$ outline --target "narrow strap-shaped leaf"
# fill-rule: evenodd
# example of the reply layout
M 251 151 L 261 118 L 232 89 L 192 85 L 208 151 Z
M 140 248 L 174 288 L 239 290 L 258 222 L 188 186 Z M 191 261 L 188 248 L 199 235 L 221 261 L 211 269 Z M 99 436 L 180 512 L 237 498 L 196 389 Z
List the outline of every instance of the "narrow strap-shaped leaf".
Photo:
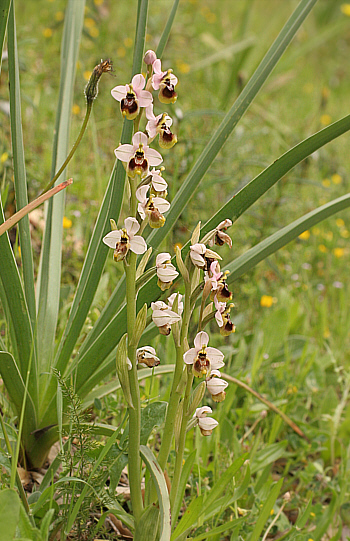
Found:
M 297 7 L 285 25 L 251 78 L 227 114 L 201 154 L 189 175 L 180 188 L 175 197 L 167 214 L 165 225 L 161 228 L 152 232 L 147 239 L 147 244 L 155 248 L 159 245 L 169 232 L 179 216 L 191 199 L 201 180 L 226 141 L 228 137 L 251 103 L 256 96 L 294 36 L 314 5 L 317 0 L 302 0 Z
M 38 350 L 41 369 L 47 371 L 52 362 L 53 349 L 59 308 L 61 268 L 61 251 L 65 197 L 65 193 L 61 192 L 45 203 L 46 215 L 45 230 L 41 254 L 37 289 L 38 335 Z M 70 122 L 76 69 L 80 40 L 82 31 L 85 5 L 85 0 L 69 0 L 66 11 L 61 52 L 61 74 L 59 100 L 56 121 L 52 163 L 52 177 L 64 161 L 68 153 Z M 56 182 L 62 182 L 65 170 Z
M 174 525 L 178 518 L 180 511 L 183 499 L 188 481 L 196 456 L 197 450 L 195 449 L 187 458 L 182 469 L 180 480 L 174 503 L 172 510 L 172 521 Z
M 1 4 L 0 15 L 0 72 L 1 74 L 2 56 L 3 46 L 5 37 L 7 24 L 8 20 L 9 11 L 11 0 L 2 0 Z
M 168 490 L 164 475 L 156 459 L 152 452 L 147 446 L 141 445 L 140 448 L 140 453 L 143 460 L 145 462 L 146 466 L 150 473 L 157 492 L 160 511 L 160 536 L 159 541 L 169 541 L 171 534 L 171 523 L 170 502 Z
M 169 37 L 170 33 L 174 20 L 177 10 L 179 2 L 179 0 L 174 0 L 173 6 L 161 37 L 159 41 L 158 46 L 156 50 L 156 54 L 159 59 L 162 56 Z
M 57 368 L 63 372 L 68 362 L 91 306 L 103 269 L 109 249 L 102 243 L 102 238 L 109 230 L 109 221 L 111 217 L 118 222 L 123 198 L 125 179 L 125 170 L 119 159 L 115 165 L 103 200 L 86 256 L 67 324 L 59 346 L 55 361 Z M 145 36 L 148 5 L 148 1 L 143 0 L 139 3 L 132 76 L 141 71 Z M 132 129 L 133 125 L 131 121 L 124 120 L 121 140 L 122 144 L 130 143 L 132 135 Z
M 17 211 L 24 207 L 28 204 L 28 199 L 22 129 L 20 87 L 18 56 L 15 21 L 14 0 L 13 0 L 10 11 L 8 25 L 8 53 L 10 92 L 10 104 L 11 136 L 13 157 L 14 173 L 14 180 Z M 29 224 L 29 218 L 27 214 L 18 224 L 23 274 L 24 289 L 31 321 L 34 330 L 36 317 L 35 306 L 33 257 Z
M 1 351 L 0 354 L 0 373 L 12 403 L 14 405 L 19 419 L 21 412 L 25 390 L 25 384 L 15 360 L 10 353 Z M 23 435 L 24 439 L 26 438 L 26 434 L 29 434 L 37 428 L 36 412 L 32 397 L 28 390 L 24 420 L 26 426 Z
M 297 237 L 304 231 L 310 228 L 321 221 L 336 213 L 349 207 L 350 205 L 350 194 L 346 194 L 312 211 L 273 234 L 231 262 L 226 268 L 230 273 L 227 278 L 227 284 L 231 283 L 248 271 L 261 261 L 284 246 Z
M 249 541 L 258 541 L 258 540 L 267 520 L 271 515 L 271 511 L 276 501 L 282 486 L 283 482 L 283 478 L 281 478 L 276 485 L 272 487 L 266 500 L 260 512 L 259 517 L 251 534 L 248 538 Z
M 290 170 L 307 157 L 320 148 L 336 138 L 350 130 L 350 114 L 328 126 L 299 143 L 281 156 L 258 175 L 245 186 L 236 194 L 205 224 L 201 230 L 201 234 L 204 235 L 219 224 L 224 219 L 229 218 L 233 221 L 237 220 L 245 211 Z
M 6 296 L 6 304 L 12 327 L 11 336 L 15 338 L 15 344 L 14 349 L 18 352 L 17 363 L 19 371 L 23 379 L 25 379 L 28 367 L 29 360 L 32 353 L 32 345 L 33 337 L 29 313 L 23 288 L 16 262 L 7 233 L 0 236 L 0 276 L 3 290 L 2 295 Z M 36 357 L 32 363 L 31 375 L 29 387 L 29 391 L 35 404 L 37 404 L 37 391 L 38 379 L 37 374 Z M 4 221 L 3 211 L 0 198 L 0 222 Z

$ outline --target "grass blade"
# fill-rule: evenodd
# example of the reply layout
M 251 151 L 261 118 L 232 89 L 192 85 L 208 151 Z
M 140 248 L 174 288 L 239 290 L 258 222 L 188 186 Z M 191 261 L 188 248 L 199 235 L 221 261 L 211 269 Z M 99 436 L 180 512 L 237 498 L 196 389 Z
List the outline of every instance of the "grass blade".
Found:
M 285 25 L 246 86 L 229 111 L 199 157 L 195 165 L 177 193 L 168 212 L 165 224 L 161 229 L 155 230 L 148 237 L 147 244 L 155 248 L 159 245 L 169 232 L 185 207 L 191 199 L 201 180 L 238 122 L 242 117 L 272 71 L 299 28 L 307 16 L 317 0 L 302 0 Z
M 278 482 L 270 491 L 270 493 L 261 511 L 252 533 L 249 537 L 249 541 L 258 541 L 258 540 L 266 522 L 268 519 L 281 489 L 283 482 L 283 477 Z
M 52 361 L 53 350 L 59 306 L 61 267 L 61 250 L 65 196 L 64 192 L 60 192 L 46 204 L 46 223 L 40 262 L 37 290 L 38 334 L 38 355 L 42 370 L 47 371 Z M 64 161 L 67 155 L 68 151 L 71 110 L 72 105 L 76 67 L 84 16 L 85 0 L 69 0 L 66 11 L 61 52 L 61 80 L 53 149 L 52 176 Z M 64 171 L 57 181 L 58 184 L 63 181 Z
M 231 283 L 248 271 L 261 261 L 284 246 L 297 237 L 304 231 L 310 228 L 314 225 L 334 214 L 349 207 L 350 205 L 350 194 L 346 194 L 308 213 L 270 236 L 237 258 L 226 267 L 230 272 L 227 279 L 227 283 Z
M 14 4 L 13 0 L 10 11 L 8 23 L 8 48 L 9 82 L 11 133 L 14 173 L 14 180 L 17 212 L 28 204 L 27 184 L 26 176 L 22 129 L 20 87 L 18 57 L 16 33 Z M 34 277 L 34 270 L 32 248 L 28 214 L 18 223 L 23 273 L 24 290 L 32 326 L 34 330 L 36 317 L 35 306 Z
M 9 11 L 11 0 L 2 0 L 2 3 L 0 11 L 0 72 L 1 74 L 2 56 L 3 46 L 5 37 L 7 24 L 8 20 Z
M 168 40 L 170 33 L 174 20 L 177 10 L 179 2 L 179 0 L 174 0 L 173 6 L 161 37 L 159 41 L 158 46 L 156 50 L 156 54 L 158 58 L 161 58 Z
M 151 450 L 147 446 L 141 445 L 140 448 L 140 453 L 142 458 L 146 465 L 146 466 L 150 473 L 156 489 L 158 498 L 160 513 L 160 541 L 169 541 L 171 533 L 171 523 L 170 502 L 168 490 L 164 475 L 158 463 Z
M 307 138 L 281 156 L 245 186 L 224 205 L 203 227 L 201 231 L 202 236 L 215 227 L 225 218 L 229 218 L 233 221 L 237 220 L 245 211 L 290 170 L 307 157 L 320 148 L 346 132 L 350 130 L 350 115 L 348 115 Z

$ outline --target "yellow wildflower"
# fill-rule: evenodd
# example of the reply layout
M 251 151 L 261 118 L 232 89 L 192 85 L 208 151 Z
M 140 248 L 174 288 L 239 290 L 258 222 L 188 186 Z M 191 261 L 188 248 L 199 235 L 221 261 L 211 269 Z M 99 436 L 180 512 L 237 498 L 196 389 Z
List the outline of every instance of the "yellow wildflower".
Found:
M 339 247 L 335 247 L 337 248 L 334 248 L 333 252 L 336 257 L 339 258 L 343 257 L 345 252 L 344 248 Z
M 337 227 L 341 228 L 345 226 L 345 223 L 343 219 L 339 218 L 337 220 L 336 218 L 336 223 Z
M 298 238 L 302 240 L 308 240 L 310 236 L 310 232 L 311 231 L 308 230 L 304 231 L 304 232 L 300 234 Z
M 94 4 L 97 6 L 102 5 L 104 0 L 94 0 Z
M 326 328 L 323 333 L 323 337 L 326 339 L 328 339 L 330 336 L 330 332 L 328 328 Z
M 57 13 L 56 11 L 55 17 L 56 21 L 61 22 L 59 21 L 63 21 L 64 17 L 64 12 L 62 11 L 58 11 Z
M 348 3 L 344 4 L 342 4 L 340 8 L 342 13 L 347 16 L 350 16 L 350 4 Z
M 326 246 L 324 244 L 320 244 L 318 247 L 320 252 L 321 251 L 322 253 L 326 253 L 328 251 Z
M 53 32 L 51 28 L 45 28 L 43 31 L 43 36 L 46 38 L 50 38 L 52 36 Z
M 90 29 L 96 25 L 96 23 L 94 19 L 90 17 L 89 17 L 84 20 L 84 25 L 88 28 Z
M 72 220 L 71 220 L 68 218 L 64 216 L 63 219 L 63 227 L 64 229 L 68 229 L 72 227 Z
M 72 107 L 72 112 L 74 115 L 78 115 L 79 114 L 81 110 L 79 105 L 78 104 L 74 104 Z
M 92 27 L 89 29 L 89 33 L 91 37 L 95 37 L 94 38 L 99 36 L 99 29 L 95 26 L 96 27 Z
M 340 232 L 341 237 L 345 238 L 349 238 L 350 234 L 348 230 L 345 228 L 343 228 Z
M 342 183 L 342 178 L 339 174 L 335 173 L 337 174 L 333 174 L 331 177 L 332 182 L 337 185 Z
M 322 180 L 322 185 L 325 187 L 329 187 L 331 184 L 330 180 L 326 178 L 327 179 Z
M 2 163 L 6 162 L 9 156 L 7 152 L 5 152 L 1 155 L 0 160 L 1 164 Z
M 332 119 L 331 120 L 331 116 L 328 114 L 324 114 L 320 116 L 320 121 L 323 126 L 326 126 L 330 124 Z
M 89 80 L 91 76 L 92 72 L 88 70 L 86 70 L 85 72 L 84 70 L 83 76 L 86 81 L 90 81 Z
M 190 66 L 188 63 L 179 61 L 177 63 L 177 68 L 180 73 L 185 74 L 190 72 Z
M 277 299 L 274 297 L 267 295 L 262 295 L 261 299 L 260 300 L 260 305 L 263 307 L 271 307 L 272 305 L 273 304 L 277 302 Z

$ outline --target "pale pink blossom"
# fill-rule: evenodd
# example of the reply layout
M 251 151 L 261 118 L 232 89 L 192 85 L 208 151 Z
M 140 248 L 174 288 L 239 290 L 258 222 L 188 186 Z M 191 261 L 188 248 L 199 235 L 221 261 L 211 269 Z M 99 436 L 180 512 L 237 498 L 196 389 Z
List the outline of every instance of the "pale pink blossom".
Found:
M 149 166 L 157 166 L 162 163 L 163 159 L 160 153 L 148 146 L 148 137 L 142 132 L 136 132 L 132 139 L 132 144 L 124 144 L 119 146 L 114 152 L 117 158 L 122 161 L 127 163 L 127 171 L 129 176 L 134 177 L 137 173 L 143 178 L 148 175 Z
M 171 257 L 169 253 L 162 253 L 157 255 L 156 260 L 156 265 L 158 280 L 158 284 L 162 291 L 169 289 L 173 282 L 179 274 L 176 269 L 171 263 Z
M 161 61 L 162 60 L 158 59 L 152 64 L 153 69 L 152 84 L 154 90 L 158 90 L 163 79 L 167 77 L 168 76 L 170 80 L 170 83 L 175 87 L 178 81 L 177 77 L 171 73 L 171 70 L 163 71 L 162 72 L 161 65 Z
M 217 370 L 212 370 L 209 377 L 206 381 L 207 388 L 211 395 L 214 401 L 219 402 L 223 401 L 225 398 L 225 390 L 228 385 L 227 381 L 222 380 L 220 372 Z
M 200 267 L 204 267 L 205 265 L 205 261 L 204 256 L 206 252 L 206 248 L 205 244 L 196 243 L 196 244 L 190 246 L 190 256 L 192 261 L 195 266 Z
M 157 59 L 156 53 L 152 50 L 148 50 L 145 54 L 143 59 L 146 65 L 152 65 Z
M 130 84 L 115 86 L 111 91 L 113 98 L 120 102 L 124 99 L 126 99 L 128 94 L 135 94 L 137 102 L 140 107 L 147 107 L 152 104 L 153 100 L 152 94 L 148 90 L 143 90 L 145 86 L 145 77 L 141 74 L 136 74 L 132 79 Z
M 161 174 L 161 170 L 159 170 L 153 169 L 150 173 L 152 178 L 151 182 L 152 188 L 153 188 L 155 192 L 159 192 L 162 193 L 166 192 L 168 184 L 162 176 Z
M 125 228 L 118 230 L 113 230 L 106 235 L 103 239 L 103 241 L 106 245 L 115 250 L 114 255 L 114 259 L 117 261 L 124 259 L 129 249 L 137 254 L 143 254 L 147 249 L 147 244 L 143 237 L 136 235 L 140 227 L 138 222 L 134 217 L 129 217 L 124 220 Z
M 154 196 L 147 197 L 147 193 L 149 189 L 150 185 L 144 185 L 137 189 L 136 193 L 136 197 L 139 201 L 138 208 L 138 212 L 143 220 L 152 210 L 151 205 L 156 209 L 162 214 L 168 211 L 170 207 L 170 203 L 166 200 L 160 197 L 152 197 Z
M 193 374 L 198 377 L 204 375 L 208 376 L 211 370 L 215 370 L 220 368 L 225 365 L 223 361 L 224 355 L 217 349 L 212 347 L 208 347 L 209 337 L 207 333 L 201 330 L 196 336 L 194 340 L 194 347 L 187 351 L 183 356 L 185 364 L 193 364 Z
M 161 126 L 165 125 L 165 128 L 170 128 L 173 122 L 171 117 L 165 113 L 162 113 L 156 116 L 154 115 L 153 108 L 153 104 L 149 105 L 145 111 L 148 122 L 146 126 L 146 130 L 148 133 L 150 138 L 153 139 L 161 130 Z
M 218 281 L 222 276 L 223 274 L 220 269 L 220 265 L 219 265 L 218 261 L 213 261 L 210 266 L 210 271 L 205 277 L 205 281 L 211 280 L 211 288 L 214 292 L 217 289 L 218 285 Z
M 155 324 L 159 329 L 160 333 L 165 335 L 169 335 L 171 331 L 171 325 L 181 320 L 181 316 L 175 312 L 169 309 L 168 305 L 162 301 L 151 302 L 151 307 L 153 311 L 152 315 L 152 319 Z
M 225 233 L 226 229 L 232 226 L 232 221 L 229 219 L 225 219 L 224 221 L 220 222 L 220 223 L 215 229 L 212 233 L 209 240 L 208 239 L 208 244 L 209 246 L 213 246 L 215 244 L 221 246 L 225 243 L 229 245 L 230 248 L 232 248 L 232 241 L 230 237 L 227 233 Z

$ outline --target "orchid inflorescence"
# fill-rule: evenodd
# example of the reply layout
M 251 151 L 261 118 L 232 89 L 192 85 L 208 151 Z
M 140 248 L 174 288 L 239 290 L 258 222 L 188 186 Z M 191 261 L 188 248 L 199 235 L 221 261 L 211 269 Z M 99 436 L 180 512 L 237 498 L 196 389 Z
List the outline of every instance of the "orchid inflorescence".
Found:
M 134 121 L 134 133 L 131 144 L 120 144 L 114 151 L 117 159 L 124 163 L 129 182 L 130 194 L 130 215 L 124 220 L 124 227 L 120 228 L 111 220 L 112 230 L 104 236 L 103 242 L 114 250 L 114 261 L 124 263 L 126 276 L 127 333 L 120 342 L 128 345 L 126 354 L 117 353 L 117 371 L 125 397 L 129 406 L 130 438 L 129 459 L 133 473 L 130 478 L 130 487 L 138 484 L 139 458 L 137 451 L 139 444 L 139 423 L 141 406 L 138 379 L 135 371 L 142 366 L 154 369 L 161 363 L 153 346 L 138 347 L 141 336 L 147 324 L 153 323 L 162 335 L 173 335 L 176 353 L 176 363 L 160 452 L 158 458 L 161 467 L 165 469 L 174 435 L 177 454 L 173 481 L 174 491 L 179 481 L 186 431 L 197 424 L 203 435 L 210 435 L 218 422 L 206 415 L 212 412 L 209 406 L 199 407 L 207 388 L 214 402 L 224 401 L 227 384 L 221 377 L 219 369 L 224 366 L 224 356 L 221 351 L 208 345 L 210 336 L 202 329 L 214 316 L 221 333 L 225 337 L 236 330 L 230 319 L 232 294 L 229 290 L 226 281 L 228 272 L 222 272 L 220 266 L 221 256 L 213 249 L 214 245 L 221 246 L 226 243 L 231 249 L 233 243 L 226 231 L 233 223 L 227 218 L 200 240 L 200 222 L 192 233 L 191 244 L 184 261 L 180 249 L 176 247 L 174 258 L 167 252 L 158 253 L 155 260 L 155 266 L 144 273 L 148 276 L 156 275 L 157 283 L 163 297 L 151 303 L 151 316 L 147 319 L 147 304 L 136 314 L 137 278 L 143 274 L 152 250 L 148 249 L 146 241 L 142 235 L 147 224 L 152 228 L 163 228 L 170 205 L 166 198 L 168 185 L 163 177 L 164 167 L 157 168 L 163 163 L 163 156 L 151 146 L 157 136 L 160 148 L 171 148 L 177 141 L 177 136 L 171 133 L 172 120 L 166 112 L 156 115 L 153 110 L 152 90 L 157 90 L 160 103 L 174 103 L 177 98 L 175 87 L 178 81 L 171 70 L 163 71 L 160 60 L 153 51 L 147 51 L 144 58 L 147 68 L 147 78 L 137 73 L 129 84 L 116 86 L 110 93 L 119 102 L 122 115 L 127 119 Z M 197 334 L 194 340 L 194 347 L 189 348 L 188 339 L 189 326 L 197 298 L 202 295 Z M 181 274 L 186 293 L 172 292 L 166 300 L 166 295 Z M 193 377 L 204 377 L 204 381 L 192 391 Z M 143 132 L 138 128 L 144 111 L 147 123 Z M 137 256 L 144 254 L 136 273 Z M 135 502 L 138 498 L 136 488 L 131 492 Z

